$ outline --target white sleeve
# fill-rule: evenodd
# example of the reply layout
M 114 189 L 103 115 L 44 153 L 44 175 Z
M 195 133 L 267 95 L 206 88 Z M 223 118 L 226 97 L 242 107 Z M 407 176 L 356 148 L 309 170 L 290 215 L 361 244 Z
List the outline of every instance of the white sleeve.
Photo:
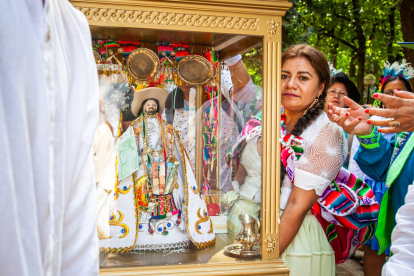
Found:
M 354 174 L 359 178 L 364 181 L 366 176 L 362 170 L 360 168 L 357 163 L 354 159 L 354 157 L 359 148 L 360 145 L 359 140 L 354 137 L 352 144 L 349 162 L 349 165 L 348 170 Z
M 398 211 L 396 215 L 396 226 L 392 233 L 392 239 L 391 252 L 393 252 L 393 256 L 389 259 L 383 267 L 382 272 L 382 276 L 403 275 L 414 275 L 414 222 L 414 186 L 410 185 L 408 188 L 408 192 L 405 199 L 405 203 Z
M 294 185 L 304 190 L 311 191 L 313 188 L 320 197 L 327 187 L 337 175 L 342 165 L 347 152 L 347 147 L 343 132 L 339 127 L 332 123 L 328 123 L 318 134 L 311 146 L 308 148 L 300 158 L 294 172 Z

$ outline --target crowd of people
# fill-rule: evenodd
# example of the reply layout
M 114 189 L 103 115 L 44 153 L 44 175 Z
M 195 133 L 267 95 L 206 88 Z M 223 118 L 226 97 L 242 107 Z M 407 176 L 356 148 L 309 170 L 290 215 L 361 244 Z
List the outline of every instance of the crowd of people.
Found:
M 11 14 L 0 19 L 3 26 L 14 22 L 21 32 L 12 37 L 3 28 L 0 32 L 1 41 L 11 41 L 15 43 L 2 43 L 7 54 L 0 56 L 0 118 L 2 130 L 0 139 L 2 192 L 1 204 L 4 208 L 3 233 L 0 237 L 0 272 L 5 275 L 98 275 L 99 238 L 107 248 L 104 252 L 154 249 L 154 244 L 174 248 L 188 247 L 191 242 L 200 249 L 215 244 L 213 224 L 206 211 L 206 203 L 201 197 L 195 174 L 195 119 L 194 100 L 191 96 L 191 87 L 179 86 L 171 93 L 159 88 L 149 88 L 135 92 L 130 112 L 134 115 L 125 130 L 124 140 L 137 139 L 136 147 L 126 144 L 138 153 L 135 170 L 119 180 L 119 187 L 112 191 L 104 185 L 105 174 L 111 174 L 110 179 L 119 178 L 116 169 L 106 170 L 108 160 L 124 161 L 124 157 L 111 151 L 111 137 L 117 131 L 108 123 L 97 131 L 99 86 L 91 45 L 91 37 L 86 19 L 67 2 L 50 0 L 47 9 L 31 9 L 25 3 L 24 18 L 39 27 L 24 31 L 23 24 L 11 15 L 22 13 L 22 7 L 8 6 Z M 414 71 L 408 63 L 385 63 L 379 90 L 373 97 L 381 103 L 381 107 L 360 106 L 360 92 L 345 73 L 332 72 L 325 55 L 309 45 L 294 45 L 283 52 L 281 68 L 281 115 L 280 255 L 292 275 L 335 275 L 335 265 L 349 259 L 357 249 L 364 247 L 364 275 L 414 275 L 414 152 L 414 92 L 408 80 L 414 76 Z M 235 235 L 238 231 L 237 215 L 247 213 L 259 219 L 261 198 L 262 117 L 261 104 L 256 103 L 257 114 L 247 117 L 230 115 L 236 110 L 244 109 L 258 95 L 238 56 L 227 62 L 228 68 L 240 68 L 241 72 L 230 69 L 233 86 L 228 90 L 221 109 L 222 131 L 234 129 L 238 135 L 230 135 L 220 162 L 225 175 L 216 184 L 233 201 L 228 223 Z M 28 68 L 23 57 L 13 61 L 16 41 L 21 53 L 31 52 L 30 63 L 37 68 Z M 95 222 L 102 211 L 113 214 L 108 221 L 104 213 L 103 225 Z M 108 236 L 113 225 L 122 228 L 117 236 Z M 128 192 L 132 188 L 143 195 L 142 202 L 136 202 L 136 195 Z M 105 136 L 106 142 L 98 146 L 93 143 L 94 135 L 100 139 Z M 105 161 L 94 165 L 102 147 Z M 39 47 L 33 49 L 27 40 L 35 41 Z M 236 84 L 234 74 L 238 75 L 241 85 Z M 140 208 L 142 216 L 136 217 L 136 210 Z M 114 205 L 109 205 L 119 197 L 123 197 Z M 225 165 L 234 161 L 238 166 Z M 158 207 L 168 205 L 167 210 Z
M 412 105 L 412 88 L 408 80 L 414 76 L 410 64 L 386 64 L 378 92 L 373 97 L 383 102 L 383 108 L 365 108 L 359 105 L 360 94 L 355 86 L 344 73 L 335 74 L 329 79 L 328 65 L 322 54 L 310 46 L 296 45 L 284 52 L 282 60 L 282 102 L 286 119 L 286 133 L 301 137 L 305 141 L 302 156 L 295 166 L 293 187 L 284 207 L 284 187 L 293 185 L 282 174 L 281 208 L 283 212 L 281 219 L 281 246 L 282 258 L 291 270 L 292 275 L 334 275 L 334 256 L 337 249 L 329 244 L 314 216 L 309 217 L 312 206 L 321 198 L 323 190 L 340 171 L 340 167 L 350 163 L 349 170 L 357 175 L 369 185 L 375 195 L 375 199 L 380 205 L 379 215 L 374 237 L 364 244 L 364 271 L 365 275 L 395 275 L 410 275 L 405 273 L 412 272 L 412 265 L 409 260 L 413 258 L 406 248 L 399 250 L 397 246 L 391 248 L 391 252 L 399 252 L 398 256 L 393 256 L 384 268 L 385 256 L 391 254 L 389 249 L 395 224 L 400 222 L 398 212 L 408 208 L 402 208 L 410 186 L 414 181 L 412 170 L 413 147 L 411 137 L 412 124 L 406 120 L 411 116 L 407 112 Z M 398 230 L 393 237 L 399 233 L 401 241 L 402 230 Z M 407 231 L 407 242 L 412 233 Z M 408 227 L 408 222 L 399 226 Z M 402 270 L 403 262 L 407 267 Z M 319 129 L 315 128 L 317 124 L 321 125 Z M 312 227 L 311 219 L 315 220 Z M 387 133 L 397 133 L 392 136 Z M 305 163 L 300 162 L 305 158 Z

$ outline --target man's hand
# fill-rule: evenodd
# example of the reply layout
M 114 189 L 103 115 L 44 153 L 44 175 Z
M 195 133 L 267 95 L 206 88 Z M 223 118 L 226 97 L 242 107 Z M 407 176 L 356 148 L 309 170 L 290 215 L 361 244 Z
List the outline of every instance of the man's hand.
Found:
M 396 133 L 404 131 L 413 132 L 414 130 L 414 93 L 411 92 L 395 90 L 395 96 L 392 96 L 381 93 L 374 94 L 374 98 L 378 99 L 387 105 L 396 107 L 393 109 L 378 109 L 380 108 L 369 109 L 369 114 L 389 118 L 384 120 L 370 120 L 371 124 L 376 126 L 385 127 L 378 130 L 379 132 L 386 133 Z M 399 122 L 401 126 L 391 127 L 390 125 L 390 121 Z
M 366 123 L 370 116 L 365 112 L 363 107 L 358 104 L 348 97 L 344 97 L 344 102 L 350 108 L 342 108 L 336 107 L 331 104 L 328 105 L 329 110 L 328 113 L 328 118 L 344 129 L 345 132 L 349 134 L 354 134 L 362 136 L 368 135 L 372 132 L 373 126 Z

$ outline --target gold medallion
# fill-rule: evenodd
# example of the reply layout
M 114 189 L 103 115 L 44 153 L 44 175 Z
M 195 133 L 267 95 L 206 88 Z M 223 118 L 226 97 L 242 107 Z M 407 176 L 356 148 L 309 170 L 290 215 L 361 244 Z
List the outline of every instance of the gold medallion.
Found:
M 159 66 L 159 61 L 158 57 L 154 52 L 149 49 L 145 48 L 140 48 L 131 52 L 128 57 L 126 65 L 127 69 L 131 76 L 139 81 L 148 81 L 153 78 L 157 74 Z
M 178 64 L 177 71 L 181 79 L 188 83 L 192 85 L 202 85 L 208 82 L 212 78 L 213 72 L 213 67 L 209 61 L 203 57 L 195 55 L 190 55 L 182 58 Z

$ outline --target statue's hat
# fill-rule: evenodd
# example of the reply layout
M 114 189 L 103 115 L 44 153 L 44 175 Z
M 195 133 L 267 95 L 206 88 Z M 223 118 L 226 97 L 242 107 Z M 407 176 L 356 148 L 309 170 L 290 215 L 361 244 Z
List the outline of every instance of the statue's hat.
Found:
M 140 116 L 137 114 L 142 104 L 146 99 L 153 98 L 158 100 L 159 104 L 159 110 L 160 114 L 163 113 L 165 105 L 166 100 L 168 95 L 168 91 L 162 88 L 156 87 L 149 87 L 135 92 L 133 100 L 131 104 L 131 109 L 132 113 L 136 116 Z

